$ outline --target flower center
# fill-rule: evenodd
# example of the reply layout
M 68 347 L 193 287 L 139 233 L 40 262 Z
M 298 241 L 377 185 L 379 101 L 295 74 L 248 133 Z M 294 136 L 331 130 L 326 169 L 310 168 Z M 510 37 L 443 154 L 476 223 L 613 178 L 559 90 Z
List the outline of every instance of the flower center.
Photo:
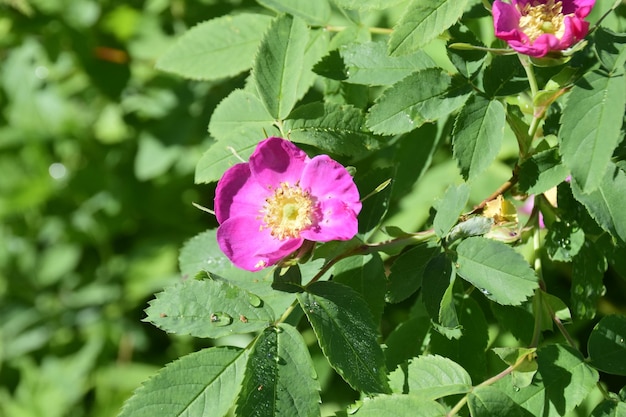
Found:
M 562 12 L 562 1 L 548 0 L 544 3 L 537 4 L 536 2 L 528 3 L 520 10 L 521 16 L 519 23 L 520 29 L 527 35 L 532 43 L 541 35 L 547 33 L 555 35 L 559 39 L 563 36 L 565 29 L 564 20 L 565 16 Z M 531 4 L 536 4 L 533 7 Z
M 280 240 L 298 237 L 301 231 L 313 224 L 315 220 L 315 207 L 313 199 L 308 192 L 302 190 L 298 184 L 291 186 L 288 183 L 284 182 L 275 190 L 274 194 L 266 199 L 266 203 L 261 211 L 263 215 L 263 225 L 260 229 L 269 228 L 272 236 Z

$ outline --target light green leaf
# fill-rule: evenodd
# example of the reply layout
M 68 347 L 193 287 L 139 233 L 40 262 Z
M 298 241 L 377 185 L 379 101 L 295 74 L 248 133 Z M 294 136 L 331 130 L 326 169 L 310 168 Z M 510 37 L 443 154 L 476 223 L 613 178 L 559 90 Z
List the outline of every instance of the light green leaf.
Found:
M 440 404 L 434 401 L 427 400 L 411 395 L 386 395 L 372 398 L 367 398 L 356 412 L 349 414 L 359 417 L 396 417 L 400 416 L 423 417 L 444 417 L 446 414 L 446 409 Z
M 138 149 L 134 165 L 135 176 L 141 181 L 146 181 L 164 174 L 176 160 L 180 157 L 181 149 L 174 146 L 167 147 L 155 138 L 148 134 L 144 134 L 139 138 Z
M 444 195 L 434 206 L 437 211 L 433 223 L 435 232 L 439 238 L 445 237 L 451 229 L 458 221 L 459 217 L 465 209 L 467 203 L 469 199 L 470 191 L 470 187 L 465 183 L 461 183 L 459 186 L 449 186 Z
M 386 9 L 406 1 L 407 0 L 331 0 L 339 7 L 351 10 L 361 10 L 365 11 L 372 10 L 379 10 Z
M 457 249 L 457 270 L 459 275 L 474 285 L 488 298 L 495 302 L 505 305 L 519 305 L 531 295 L 538 286 L 537 277 L 523 257 L 512 248 L 502 243 L 480 237 L 470 237 L 460 243 Z
M 389 41 L 389 50 L 392 55 L 401 55 L 414 52 L 430 42 L 440 34 L 454 24 L 462 15 L 467 5 L 467 0 L 414 0 L 394 29 Z
M 243 379 L 247 358 L 247 351 L 228 347 L 215 347 L 201 350 L 183 357 L 167 365 L 154 377 L 145 382 L 125 404 L 119 417 L 149 417 L 171 415 L 185 415 L 201 417 L 224 415 L 231 407 L 240 389 L 240 384 Z
M 250 68 L 252 64 L 254 55 L 262 36 L 271 20 L 268 16 L 258 14 L 242 13 L 231 16 L 225 16 L 201 23 L 188 31 L 158 60 L 156 65 L 158 69 L 193 79 L 212 80 L 235 75 Z
M 201 280 L 189 279 L 168 288 L 157 294 L 146 310 L 147 317 L 145 320 L 170 333 L 187 334 L 197 337 L 217 338 L 228 335 L 253 332 L 264 328 L 276 318 L 272 309 L 257 296 L 227 282 L 215 279 L 207 279 Z
M 585 241 L 580 252 L 574 257 L 572 266 L 571 301 L 572 309 L 575 317 L 585 319 L 591 319 L 595 317 L 596 311 L 600 297 L 604 295 L 605 289 L 603 283 L 604 275 L 608 266 L 605 256 L 595 243 Z
M 454 156 L 458 163 L 464 178 L 468 180 L 474 180 L 480 176 L 496 158 L 499 152 L 504 134 L 504 129 L 506 116 L 504 107 L 498 100 L 490 100 L 478 95 L 472 95 L 462 108 L 456 119 L 453 134 Z
M 330 5 L 327 0 L 317 0 L 313 1 L 307 0 L 258 0 L 259 3 L 264 6 L 279 12 L 287 13 L 301 18 L 308 23 L 312 25 L 322 25 L 326 23 L 330 17 L 331 13 Z
M 538 369 L 538 365 L 535 356 L 536 348 L 520 348 L 507 347 L 503 348 L 493 348 L 492 350 L 507 364 L 511 366 L 515 366 L 515 370 L 511 373 L 513 384 L 519 388 L 524 388 L 531 384 L 534 377 Z
M 229 141 L 235 138 L 241 137 L 258 142 L 265 138 L 265 133 L 269 134 L 278 133 L 273 126 L 274 120 L 268 112 L 259 98 L 255 95 L 243 90 L 234 90 L 223 100 L 218 104 L 213 113 L 209 125 L 209 132 L 213 137 L 219 141 Z
M 377 341 L 378 335 L 369 308 L 363 299 L 358 293 L 346 286 L 332 282 L 317 282 L 308 286 L 306 293 L 297 295 L 300 304 L 313 328 L 317 337 L 321 349 L 333 368 L 356 390 L 366 393 L 389 393 L 384 356 L 381 348 Z
M 201 157 L 196 166 L 194 182 L 198 184 L 214 182 L 219 180 L 227 169 L 241 161 L 237 156 L 247 159 L 253 152 L 260 140 L 242 136 L 234 137 L 228 141 L 219 141 L 213 144 Z
M 596 325 L 592 331 L 588 341 L 588 350 L 592 365 L 596 368 L 604 372 L 615 375 L 626 375 L 626 343 L 626 316 L 620 315 L 611 315 L 605 317 Z
M 620 134 L 626 103 L 626 83 L 624 75 L 616 76 L 610 76 L 598 71 L 594 71 L 587 74 L 577 82 L 570 92 L 561 120 L 562 125 L 559 134 L 560 146 L 563 162 L 570 170 L 573 178 L 580 187 L 583 193 L 590 193 L 600 187 L 603 182 L 608 164 L 615 148 L 620 140 Z
M 463 105 L 469 94 L 466 84 L 453 85 L 453 79 L 440 69 L 425 69 L 405 78 L 388 89 L 378 98 L 368 113 L 367 125 L 375 134 L 391 135 L 409 132 L 425 123 L 434 121 L 448 115 Z
M 406 368 L 402 367 L 398 368 L 390 374 L 390 386 L 394 392 L 403 392 L 408 386 L 408 393 L 424 399 L 435 400 L 446 396 L 466 393 L 470 391 L 472 387 L 472 382 L 469 375 L 465 369 L 450 359 L 435 355 L 428 355 L 426 356 L 421 356 L 411 361 Z
M 305 52 L 309 39 L 309 30 L 302 18 L 283 15 L 275 19 L 266 33 L 261 43 L 253 64 L 253 77 L 261 100 L 271 116 L 277 120 L 285 119 L 296 103 L 298 96 L 298 89 L 303 70 Z
M 301 335 L 294 327 L 284 323 L 276 327 L 267 328 L 259 337 L 252 349 L 245 372 L 245 376 L 242 385 L 242 390 L 237 403 L 237 415 L 255 417 L 278 416 L 291 417 L 314 417 L 320 415 L 319 398 L 320 388 L 308 349 Z
M 626 417 L 626 403 L 612 400 L 605 400 L 596 407 L 591 413 L 590 417 Z
M 626 210 L 623 209 L 626 207 L 626 174 L 612 163 L 609 163 L 601 182 L 596 190 L 586 195 L 576 183 L 572 182 L 571 187 L 574 197 L 586 207 L 590 215 L 600 226 L 614 237 L 621 239 L 622 242 L 626 241 Z
M 309 40 L 305 48 L 301 72 L 296 92 L 296 100 L 301 99 L 308 91 L 318 77 L 318 76 L 313 70 L 314 65 L 322 59 L 322 57 L 328 53 L 330 38 L 329 32 L 323 29 L 313 29 L 309 31 Z
M 365 129 L 365 118 L 361 110 L 348 105 L 340 105 L 327 103 L 315 102 L 296 108 L 284 122 L 284 130 L 288 132 L 289 138 L 295 142 L 308 144 L 332 154 L 356 156 L 364 154 L 380 147 L 380 142 Z
M 481 386 L 473 390 L 468 397 L 468 405 L 471 415 L 475 417 L 531 417 L 531 415 L 502 391 L 492 386 Z

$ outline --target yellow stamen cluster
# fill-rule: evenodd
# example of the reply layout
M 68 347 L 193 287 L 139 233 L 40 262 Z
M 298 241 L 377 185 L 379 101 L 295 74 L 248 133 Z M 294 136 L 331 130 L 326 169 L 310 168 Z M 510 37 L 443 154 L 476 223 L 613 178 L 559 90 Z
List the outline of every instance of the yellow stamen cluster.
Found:
M 545 33 L 549 33 L 554 35 L 559 39 L 564 35 L 565 29 L 564 20 L 565 16 L 562 12 L 562 1 L 547 0 L 545 3 L 532 6 L 529 2 L 519 11 L 522 15 L 519 22 L 520 29 L 528 36 L 532 43 L 541 35 Z
M 261 212 L 263 216 L 263 224 L 260 229 L 269 228 L 273 237 L 280 240 L 298 237 L 301 231 L 312 225 L 315 219 L 314 212 L 315 207 L 314 202 L 309 193 L 301 189 L 299 185 L 291 186 L 285 182 L 277 188 L 272 196 L 267 198 L 264 206 Z

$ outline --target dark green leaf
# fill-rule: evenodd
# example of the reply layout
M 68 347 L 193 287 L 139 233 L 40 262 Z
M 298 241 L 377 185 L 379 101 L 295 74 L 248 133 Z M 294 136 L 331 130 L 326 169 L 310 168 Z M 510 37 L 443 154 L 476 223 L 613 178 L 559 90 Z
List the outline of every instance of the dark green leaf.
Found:
M 225 415 L 231 407 L 240 389 L 240 384 L 243 379 L 246 362 L 248 358 L 247 351 L 228 347 L 214 347 L 187 355 L 167 365 L 154 377 L 145 382 L 125 404 L 119 417 L 149 417 L 171 415 L 186 415 L 202 417 Z
M 571 262 L 573 257 L 577 255 L 585 242 L 585 235 L 583 230 L 576 225 L 568 222 L 556 221 L 551 224 L 546 238 L 545 247 L 550 258 L 554 261 L 567 262 Z
M 451 38 L 448 42 L 448 47 L 446 50 L 451 61 L 458 71 L 462 75 L 466 78 L 472 78 L 476 72 L 480 70 L 487 56 L 486 51 L 474 50 L 451 49 L 450 44 L 455 43 L 464 43 L 480 47 L 486 46 L 477 39 L 475 35 L 465 26 L 460 24 L 456 24 L 449 29 L 449 33 Z
M 389 41 L 389 50 L 392 55 L 403 55 L 414 52 L 418 50 L 427 44 L 455 23 L 462 15 L 467 5 L 467 0 L 415 0 L 409 7 L 394 29 Z
M 602 64 L 609 72 L 616 73 L 623 72 L 624 63 L 626 62 L 626 35 L 623 33 L 616 33 L 604 27 L 599 27 L 594 34 L 594 45 L 596 53 Z
M 262 36 L 269 24 L 271 19 L 267 16 L 260 14 L 241 13 L 236 15 L 225 16 L 201 23 L 188 31 L 157 61 L 157 68 L 161 70 L 174 73 L 192 79 L 213 80 L 235 75 L 251 67 L 254 55 Z
M 446 396 L 466 393 L 470 391 L 472 387 L 472 382 L 470 376 L 461 366 L 449 359 L 436 355 L 429 355 L 416 358 L 411 361 L 406 368 L 400 367 L 390 374 L 390 384 L 393 391 L 397 393 L 401 393 L 408 387 L 407 393 L 424 399 L 435 400 Z
M 596 407 L 591 413 L 590 417 L 626 417 L 626 403 L 612 400 L 605 400 Z
M 427 244 L 420 244 L 400 255 L 393 264 L 391 268 L 388 280 L 388 286 L 385 300 L 389 303 L 398 303 L 408 298 L 420 288 L 425 269 L 431 259 L 440 252 L 440 248 L 431 246 Z
M 369 308 L 363 299 L 358 293 L 346 286 L 331 282 L 317 282 L 308 286 L 308 293 L 298 294 L 298 299 L 316 334 L 320 347 L 332 366 L 354 389 L 367 393 L 374 393 L 389 392 L 384 356 L 381 348 L 377 341 L 378 335 Z
M 346 259 L 337 264 L 333 269 L 333 281 L 344 284 L 359 292 L 368 304 L 373 317 L 376 323 L 380 321 L 385 305 L 385 290 L 387 281 L 383 261 L 378 253 L 365 256 L 355 256 Z
M 388 89 L 377 99 L 375 104 L 368 113 L 367 125 L 376 134 L 390 135 L 409 132 L 425 123 L 437 120 L 450 114 L 463 105 L 470 93 L 466 85 L 453 83 L 453 78 L 440 69 L 434 69 L 423 70 L 408 76 Z
M 359 233 L 364 235 L 376 231 L 387 213 L 391 196 L 392 188 L 390 185 L 385 186 L 393 177 L 393 170 L 390 168 L 381 168 L 379 169 L 373 169 L 356 177 L 356 182 L 362 198 L 370 193 L 374 193 L 363 202 L 362 210 L 359 214 Z
M 611 315 L 605 317 L 596 325 L 592 331 L 588 341 L 588 350 L 592 365 L 604 372 L 617 375 L 626 375 L 626 362 L 624 359 L 626 356 L 626 317 L 622 315 Z
M 537 277 L 523 257 L 512 248 L 502 243 L 480 237 L 470 237 L 460 243 L 457 249 L 457 266 L 458 274 L 478 288 L 486 297 L 500 304 L 507 305 L 519 305 L 531 295 L 538 286 Z
M 592 319 L 595 315 L 599 299 L 606 292 L 603 283 L 604 274 L 608 266 L 606 258 L 597 245 L 586 241 L 580 252 L 573 258 L 571 299 L 572 309 L 575 317 L 585 319 Z
M 309 40 L 309 30 L 305 23 L 302 19 L 288 15 L 282 15 L 274 20 L 261 43 L 253 65 L 253 72 L 255 84 L 262 102 L 269 113 L 274 119 L 279 120 L 285 119 L 295 105 L 298 98 L 298 87 L 303 70 L 306 47 Z
M 551 149 L 535 154 L 521 164 L 519 174 L 519 186 L 522 191 L 529 194 L 541 194 L 556 186 L 560 183 L 565 180 L 569 173 L 568 169 L 561 163 L 559 154 L 557 149 Z
M 245 372 L 241 393 L 237 402 L 237 415 L 249 417 L 310 417 L 320 416 L 319 397 L 320 388 L 308 349 L 300 333 L 292 326 L 283 323 L 277 327 L 267 328 L 258 338 L 251 351 Z
M 570 170 L 572 177 L 581 188 L 584 193 L 590 193 L 600 187 L 604 180 L 607 167 L 614 150 L 620 141 L 620 130 L 622 125 L 626 103 L 626 82 L 623 75 L 619 76 L 609 76 L 598 71 L 594 71 L 587 74 L 577 82 L 570 92 L 563 112 L 561 121 L 562 125 L 559 134 L 560 146 L 563 162 Z
M 385 353 L 387 369 L 394 370 L 399 365 L 420 354 L 422 349 L 422 344 L 427 334 L 431 327 L 429 317 L 413 317 L 401 323 L 390 333 L 385 342 L 386 348 L 384 352 Z M 403 393 L 403 390 L 393 391 L 397 393 Z
M 475 389 L 468 395 L 468 405 L 471 415 L 475 417 L 533 417 L 530 413 L 515 402 L 506 394 L 497 388 L 490 386 L 482 386 Z
M 424 272 L 424 279 L 422 283 L 422 299 L 429 314 L 433 321 L 446 328 L 453 329 L 460 327 L 454 301 L 455 274 L 450 260 L 444 254 L 440 254 L 432 259 L 427 265 Z
M 485 69 L 483 77 L 483 88 L 488 97 L 492 98 L 512 95 L 524 91 L 528 89 L 528 84 L 523 67 L 521 65 L 517 55 L 495 55 L 492 60 L 489 66 Z

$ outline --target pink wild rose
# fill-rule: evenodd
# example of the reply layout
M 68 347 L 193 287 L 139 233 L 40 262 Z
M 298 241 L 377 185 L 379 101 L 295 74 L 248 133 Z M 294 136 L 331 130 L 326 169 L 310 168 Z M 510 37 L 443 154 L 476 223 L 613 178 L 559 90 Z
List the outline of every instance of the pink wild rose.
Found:
M 323 242 L 334 240 L 348 240 L 355 236 L 358 229 L 357 216 L 361 209 L 360 197 L 353 179 L 344 167 L 325 154 L 309 158 L 303 151 L 286 139 L 271 137 L 259 143 L 247 163 L 240 163 L 229 168 L 217 184 L 215 199 L 215 214 L 218 222 L 217 239 L 220 248 L 235 265 L 243 269 L 254 271 L 273 265 L 299 248 L 305 240 Z
M 510 4 L 499 0 L 495 0 L 492 7 L 495 31 L 497 37 L 508 42 L 511 47 L 520 53 L 534 57 L 544 57 L 551 52 L 560 51 L 567 49 L 585 37 L 589 28 L 589 23 L 583 20 L 588 15 L 595 4 L 595 0 L 511 0 Z

